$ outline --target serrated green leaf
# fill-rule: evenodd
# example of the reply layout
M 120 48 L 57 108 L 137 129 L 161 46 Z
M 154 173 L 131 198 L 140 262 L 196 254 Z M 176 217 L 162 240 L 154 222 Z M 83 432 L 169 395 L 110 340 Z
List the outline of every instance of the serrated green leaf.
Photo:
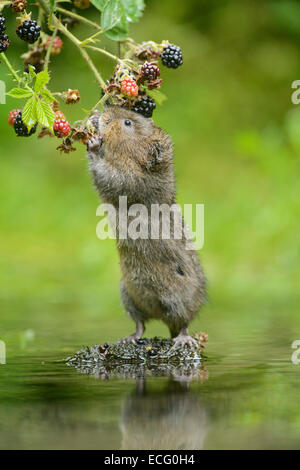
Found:
M 18 99 L 24 98 L 28 98 L 32 96 L 33 94 L 33 90 L 29 89 L 19 88 L 14 88 L 6 94 L 14 98 L 20 98 Z
M 54 101 L 55 101 L 55 97 L 52 95 L 48 89 L 43 89 L 42 91 L 41 89 L 40 95 L 44 98 L 45 102 L 50 104 L 51 103 Z
M 166 99 L 167 101 L 167 96 L 160 91 L 156 89 L 150 90 L 148 88 L 147 93 L 151 98 L 153 98 L 160 106 Z
M 40 92 L 45 85 L 49 82 L 50 78 L 49 74 L 47 70 L 43 70 L 42 72 L 38 73 L 36 77 L 36 81 L 34 87 L 35 92 Z
M 44 127 L 45 127 L 51 130 L 53 129 L 53 124 L 55 119 L 55 115 L 51 107 L 48 103 L 38 100 L 37 99 L 36 106 L 36 113 L 38 122 Z
M 36 105 L 37 101 L 35 97 L 31 97 L 25 104 L 22 113 L 22 121 L 27 125 L 28 129 L 29 130 L 30 130 L 37 120 L 36 111 Z
M 102 12 L 106 4 L 110 0 L 90 0 L 90 1 L 95 7 L 96 8 L 100 11 Z
M 145 6 L 144 0 L 121 0 L 121 1 L 123 5 L 127 21 L 135 22 L 139 20 L 141 17 L 143 13 L 143 8 L 144 10 Z

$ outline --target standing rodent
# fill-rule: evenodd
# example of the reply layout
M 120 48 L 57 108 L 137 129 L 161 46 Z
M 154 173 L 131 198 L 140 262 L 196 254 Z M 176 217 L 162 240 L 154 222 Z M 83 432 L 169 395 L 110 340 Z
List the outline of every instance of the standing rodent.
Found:
M 186 249 L 188 239 L 183 231 L 182 239 L 162 239 L 161 232 L 157 240 L 150 237 L 151 225 L 151 204 L 164 204 L 170 216 L 171 233 L 185 225 L 180 212 L 179 218 L 174 216 L 171 207 L 175 202 L 176 191 L 173 164 L 173 147 L 169 136 L 161 129 L 154 125 L 153 121 L 131 111 L 115 106 L 109 106 L 101 113 L 95 113 L 90 119 L 97 132 L 88 142 L 88 158 L 95 185 L 102 200 L 113 205 L 119 211 L 119 196 L 126 196 L 128 208 L 134 204 L 143 204 L 148 210 L 148 215 L 142 219 L 142 223 L 148 227 L 149 236 L 145 239 L 121 238 L 119 234 L 119 219 L 117 223 L 116 236 L 122 274 L 121 289 L 121 297 L 126 310 L 136 324 L 136 331 L 122 341 L 134 341 L 143 335 L 145 322 L 151 319 L 161 319 L 168 327 L 176 345 L 180 344 L 197 345 L 196 341 L 189 336 L 187 327 L 205 300 L 205 279 L 195 249 Z M 126 214 L 129 223 L 133 216 Z M 159 220 L 160 230 L 162 226 L 162 216 Z

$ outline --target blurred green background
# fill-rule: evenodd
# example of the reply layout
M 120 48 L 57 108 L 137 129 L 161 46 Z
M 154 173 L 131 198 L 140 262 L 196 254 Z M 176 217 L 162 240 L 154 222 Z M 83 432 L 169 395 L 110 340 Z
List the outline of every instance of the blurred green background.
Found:
M 208 357 L 226 357 L 226 362 L 234 364 L 243 356 L 243 361 L 285 361 L 288 369 L 297 367 L 290 364 L 291 342 L 300 337 L 299 298 L 300 274 L 299 268 L 300 168 L 300 108 L 291 102 L 292 82 L 300 77 L 300 2 L 273 0 L 185 0 L 149 0 L 142 20 L 130 28 L 135 41 L 167 39 L 183 48 L 184 66 L 173 71 L 162 67 L 163 91 L 169 98 L 154 114 L 155 123 L 165 129 L 174 141 L 179 203 L 205 203 L 205 244 L 200 255 L 208 280 L 209 301 L 192 325 L 192 330 L 203 330 L 209 333 Z M 130 333 L 134 325 L 123 312 L 118 289 L 120 274 L 114 241 L 96 239 L 96 209 L 99 203 L 88 173 L 84 146 L 78 146 L 78 151 L 65 156 L 56 151 L 57 139 L 16 138 L 12 129 L 7 126 L 7 114 L 18 102 L 8 97 L 7 104 L 0 106 L 1 158 L 0 185 L 0 239 L 1 253 L 0 276 L 0 339 L 6 340 L 8 355 L 60 358 L 86 344 L 113 340 Z M 81 108 L 89 109 L 100 97 L 99 89 L 86 65 L 71 44 L 65 39 L 63 52 L 52 61 L 51 91 L 79 88 L 82 102 L 74 107 L 61 106 L 70 121 L 82 118 Z M 274 406 L 296 430 L 296 438 L 300 438 L 300 416 L 296 414 L 292 402 L 281 402 L 282 395 L 295 397 L 295 380 L 286 385 L 283 372 L 277 372 Z M 6 55 L 19 70 L 19 54 L 25 52 L 25 47 L 12 32 L 12 44 Z M 115 64 L 98 56 L 93 56 L 98 67 L 107 79 Z M 169 334 L 163 323 L 150 323 L 146 336 Z M 254 424 L 266 418 L 262 411 L 266 403 L 263 398 L 253 416 Z M 13 83 L 1 64 L 0 73 L 9 90 Z M 73 30 L 81 39 L 87 35 L 87 28 L 80 26 Z M 14 29 L 13 14 L 8 11 L 9 31 Z M 105 40 L 104 46 L 116 51 L 114 43 Z M 91 8 L 86 14 L 95 19 L 98 13 Z M 241 424 L 244 410 L 239 409 Z

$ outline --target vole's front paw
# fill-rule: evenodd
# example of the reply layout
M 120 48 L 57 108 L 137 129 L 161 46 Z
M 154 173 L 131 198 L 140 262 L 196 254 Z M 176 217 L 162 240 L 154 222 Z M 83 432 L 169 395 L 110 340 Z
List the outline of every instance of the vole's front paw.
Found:
M 93 134 L 93 136 L 88 140 L 87 145 L 87 150 L 91 152 L 95 152 L 100 149 L 100 148 L 102 144 L 102 137 L 98 134 Z

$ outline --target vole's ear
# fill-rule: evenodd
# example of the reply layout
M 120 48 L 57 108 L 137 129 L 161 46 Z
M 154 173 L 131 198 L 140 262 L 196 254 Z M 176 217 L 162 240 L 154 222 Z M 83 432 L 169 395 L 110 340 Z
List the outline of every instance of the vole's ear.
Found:
M 148 167 L 154 170 L 160 166 L 165 163 L 169 164 L 173 157 L 173 152 L 172 143 L 169 137 L 161 128 L 155 127 L 154 134 L 150 145 L 148 159 Z
M 162 147 L 159 141 L 154 141 L 151 146 L 150 148 L 150 152 L 149 159 L 150 166 L 156 165 L 162 162 Z

